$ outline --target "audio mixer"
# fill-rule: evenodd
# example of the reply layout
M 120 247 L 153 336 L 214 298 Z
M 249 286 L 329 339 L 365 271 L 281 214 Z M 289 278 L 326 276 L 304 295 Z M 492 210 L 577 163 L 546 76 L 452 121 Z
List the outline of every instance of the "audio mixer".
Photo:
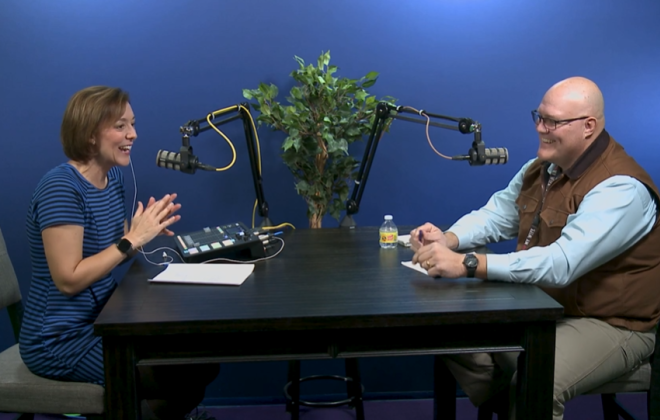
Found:
M 262 240 L 258 237 L 262 233 L 255 229 L 247 228 L 242 222 L 237 222 L 220 226 L 206 227 L 200 230 L 175 236 L 175 242 L 185 262 L 190 263 L 198 263 L 217 258 L 224 258 L 240 260 L 249 260 L 266 257 Z

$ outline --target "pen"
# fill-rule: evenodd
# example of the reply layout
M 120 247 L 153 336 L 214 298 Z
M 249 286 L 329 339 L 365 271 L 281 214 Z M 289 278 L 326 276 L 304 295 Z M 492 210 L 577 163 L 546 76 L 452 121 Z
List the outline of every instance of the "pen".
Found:
M 418 231 L 418 239 L 420 243 L 423 243 L 423 232 L 420 228 Z

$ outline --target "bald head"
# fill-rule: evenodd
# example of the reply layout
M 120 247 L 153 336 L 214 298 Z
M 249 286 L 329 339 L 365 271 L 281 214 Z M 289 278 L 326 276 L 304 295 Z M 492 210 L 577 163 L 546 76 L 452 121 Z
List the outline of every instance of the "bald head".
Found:
M 582 115 L 594 116 L 598 121 L 600 125 L 604 125 L 604 102 L 602 94 L 597 85 L 592 81 L 583 77 L 571 77 L 557 83 L 549 89 L 546 95 L 550 97 L 556 102 L 561 104 L 562 108 L 569 112 Z
M 537 111 L 539 116 L 544 119 L 542 124 L 537 120 L 536 129 L 540 138 L 539 150 L 536 155 L 542 160 L 553 163 L 565 170 L 571 167 L 576 161 L 598 137 L 603 132 L 605 123 L 604 112 L 604 103 L 602 93 L 596 84 L 590 80 L 582 77 L 571 77 L 557 83 L 546 92 Z M 549 119 L 550 125 L 546 124 Z

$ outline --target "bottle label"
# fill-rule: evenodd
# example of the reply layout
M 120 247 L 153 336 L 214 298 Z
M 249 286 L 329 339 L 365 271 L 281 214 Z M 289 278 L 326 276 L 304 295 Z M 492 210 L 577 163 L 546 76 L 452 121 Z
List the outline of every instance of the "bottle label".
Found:
M 398 232 L 380 232 L 380 242 L 383 243 L 396 243 L 398 238 Z

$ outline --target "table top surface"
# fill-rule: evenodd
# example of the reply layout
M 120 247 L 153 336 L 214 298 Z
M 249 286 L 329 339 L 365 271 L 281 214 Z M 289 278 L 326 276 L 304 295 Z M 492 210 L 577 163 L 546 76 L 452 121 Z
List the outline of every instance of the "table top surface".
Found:
M 535 286 L 485 281 L 477 279 L 437 279 L 403 266 L 400 262 L 412 260 L 413 252 L 409 248 L 380 249 L 378 242 L 378 227 L 349 229 L 310 229 L 294 231 L 285 238 L 285 247 L 282 253 L 272 259 L 255 263 L 254 271 L 241 286 L 151 283 L 147 280 L 164 269 L 137 259 L 95 322 L 95 334 L 109 335 L 167 334 L 167 328 L 174 324 L 183 325 L 192 332 L 213 325 L 217 332 L 272 330 L 300 330 L 326 328 L 364 328 L 402 326 L 548 321 L 559 319 L 563 313 L 563 307 Z

